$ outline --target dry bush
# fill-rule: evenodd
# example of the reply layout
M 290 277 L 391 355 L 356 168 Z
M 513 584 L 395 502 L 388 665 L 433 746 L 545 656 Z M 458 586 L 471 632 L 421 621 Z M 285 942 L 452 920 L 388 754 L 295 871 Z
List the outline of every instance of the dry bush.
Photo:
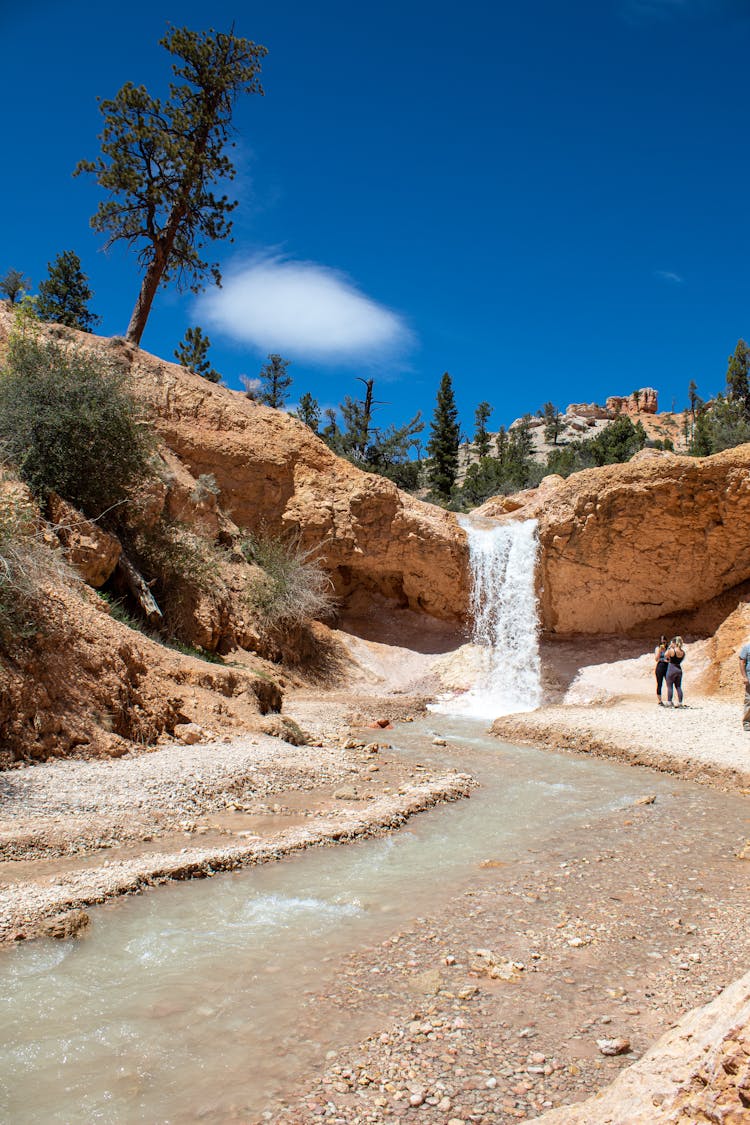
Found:
M 18 641 L 34 636 L 39 632 L 45 617 L 44 600 L 50 584 L 66 576 L 70 582 L 74 579 L 62 556 L 48 545 L 40 534 L 36 512 L 31 505 L 14 496 L 0 495 L 0 645 L 4 651 L 11 651 Z
M 302 549 L 297 542 L 285 542 L 259 533 L 247 537 L 240 546 L 247 560 L 261 568 L 266 573 L 254 583 L 250 595 L 251 608 L 263 627 L 270 631 L 279 631 L 304 625 L 311 621 L 329 619 L 336 604 L 331 580 L 324 570 L 315 549 Z

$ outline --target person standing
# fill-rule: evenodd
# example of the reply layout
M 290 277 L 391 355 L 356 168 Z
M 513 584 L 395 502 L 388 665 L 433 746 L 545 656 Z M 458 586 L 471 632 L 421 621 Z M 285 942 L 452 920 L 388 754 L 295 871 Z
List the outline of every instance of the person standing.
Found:
M 663 706 L 662 695 L 663 684 L 665 679 L 668 667 L 668 663 L 666 657 L 666 652 L 668 645 L 666 637 L 662 635 L 654 651 L 655 663 L 656 691 L 658 705 Z
M 683 707 L 682 674 L 681 666 L 685 656 L 683 639 L 677 635 L 670 643 L 665 655 L 668 662 L 666 677 L 667 689 L 667 707 L 673 706 L 673 691 L 676 689 L 678 701 L 675 706 Z
M 750 680 L 748 677 L 748 662 L 750 659 L 750 642 L 746 642 L 739 650 L 739 660 L 741 673 L 744 685 L 743 729 L 750 732 Z

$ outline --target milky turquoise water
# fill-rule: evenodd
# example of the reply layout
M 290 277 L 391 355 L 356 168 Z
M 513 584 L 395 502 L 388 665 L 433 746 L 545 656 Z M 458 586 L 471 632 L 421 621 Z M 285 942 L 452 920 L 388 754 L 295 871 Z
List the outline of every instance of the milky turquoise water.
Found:
M 657 793 L 661 810 L 677 800 L 674 781 L 610 763 L 505 746 L 482 734 L 479 725 L 435 715 L 428 723 L 399 728 L 393 736 L 397 749 L 415 761 L 449 763 L 480 776 L 484 786 L 469 799 L 413 817 L 406 829 L 388 837 L 311 852 L 258 868 L 162 888 L 93 911 L 90 931 L 82 940 L 34 942 L 0 956 L 0 1119 L 14 1125 L 99 1122 L 117 1125 L 243 1120 L 281 1089 L 294 1087 L 294 1076 L 311 1063 L 323 1065 L 326 1051 L 369 1032 L 368 1018 L 342 1014 L 336 1026 L 322 1023 L 309 998 L 334 979 L 343 957 L 383 939 L 440 906 L 468 886 L 483 859 L 507 860 L 572 841 L 647 792 Z M 691 800 L 718 803 L 723 818 L 743 819 L 745 803 L 690 786 Z M 430 740 L 437 729 L 449 738 L 447 749 L 434 748 Z

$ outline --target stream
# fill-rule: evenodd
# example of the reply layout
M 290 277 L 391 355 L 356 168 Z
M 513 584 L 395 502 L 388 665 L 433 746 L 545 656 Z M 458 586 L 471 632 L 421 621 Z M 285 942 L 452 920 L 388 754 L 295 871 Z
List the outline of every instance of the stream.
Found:
M 170 1123 L 241 1120 L 290 1087 L 306 1068 L 324 1066 L 326 1052 L 375 1031 L 384 1017 L 376 1002 L 364 1016 L 342 1011 L 335 1023 L 321 1019 L 310 997 L 326 989 L 347 955 L 371 947 L 456 897 L 480 877 L 479 865 L 488 859 L 509 863 L 532 852 L 541 857 L 564 840 L 572 846 L 646 792 L 655 794 L 665 815 L 679 800 L 705 806 L 723 831 L 745 832 L 746 801 L 618 764 L 508 746 L 485 734 L 484 725 L 467 719 L 432 716 L 393 732 L 394 750 L 415 764 L 453 766 L 471 772 L 483 785 L 470 799 L 422 813 L 397 834 L 342 846 L 317 849 L 279 862 L 205 880 L 170 885 L 93 911 L 91 928 L 82 940 L 36 941 L 0 957 L 0 1012 L 3 1044 L 0 1054 L 0 1119 L 15 1123 Z M 436 730 L 448 740 L 445 748 L 431 744 Z

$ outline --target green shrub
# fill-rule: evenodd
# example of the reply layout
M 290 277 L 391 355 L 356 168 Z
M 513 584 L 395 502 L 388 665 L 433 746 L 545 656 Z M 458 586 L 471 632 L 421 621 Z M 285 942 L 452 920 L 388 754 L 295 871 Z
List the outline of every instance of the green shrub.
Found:
M 278 631 L 330 616 L 335 603 L 332 583 L 315 554 L 315 549 L 303 550 L 297 542 L 287 542 L 262 534 L 247 536 L 240 547 L 247 560 L 259 566 L 265 573 L 254 583 L 250 596 L 251 607 L 266 630 Z
M 146 477 L 151 465 L 152 441 L 123 376 L 89 354 L 41 337 L 34 325 L 27 324 L 12 334 L 6 362 L 0 373 L 0 455 L 12 464 L 37 496 L 43 497 L 53 490 L 93 519 L 127 499 L 131 489 Z

